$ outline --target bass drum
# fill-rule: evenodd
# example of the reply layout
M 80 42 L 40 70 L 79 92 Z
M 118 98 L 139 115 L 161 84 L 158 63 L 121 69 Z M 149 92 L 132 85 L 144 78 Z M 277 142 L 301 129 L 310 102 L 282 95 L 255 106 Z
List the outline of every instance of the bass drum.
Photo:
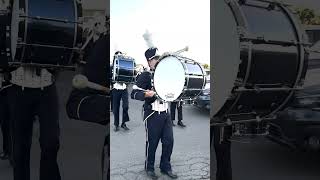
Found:
M 30 64 L 37 66 L 67 68 L 74 65 L 75 52 L 79 50 L 82 42 L 82 31 L 79 20 L 82 15 L 82 5 L 76 0 L 66 0 L 62 1 L 52 0 L 15 0 L 12 5 L 11 26 L 10 35 L 7 40 L 7 48 L 10 49 L 12 62 L 9 63 L 13 65 Z
M 136 66 L 135 61 L 133 58 L 126 56 L 120 55 L 116 55 L 113 64 L 113 74 L 112 79 L 114 82 L 133 83 L 135 82 L 136 73 L 135 68 Z
M 214 49 L 212 65 L 213 81 L 211 84 L 213 104 L 211 108 L 211 122 L 213 125 L 219 123 L 231 122 L 252 121 L 272 118 L 274 114 L 288 105 L 292 99 L 294 92 L 302 87 L 306 73 L 308 56 L 305 49 L 308 44 L 306 34 L 291 12 L 283 4 L 264 0 L 249 0 L 243 1 L 232 0 L 228 1 L 218 0 L 214 0 L 214 22 L 213 45 Z M 220 16 L 224 18 L 224 21 L 219 20 Z
M 201 65 L 193 60 L 183 57 L 175 55 L 167 55 L 160 59 L 158 64 L 156 65 L 153 80 L 154 88 L 156 93 L 158 97 L 164 101 L 170 102 L 184 100 L 193 99 L 197 97 L 201 93 L 204 88 L 206 81 L 205 72 Z
M 9 20 L 10 10 L 9 1 L 5 0 L 7 1 L 0 1 L 0 69 L 4 68 L 8 66 L 8 60 L 6 52 L 6 29 L 10 26 L 9 23 L 10 22 Z

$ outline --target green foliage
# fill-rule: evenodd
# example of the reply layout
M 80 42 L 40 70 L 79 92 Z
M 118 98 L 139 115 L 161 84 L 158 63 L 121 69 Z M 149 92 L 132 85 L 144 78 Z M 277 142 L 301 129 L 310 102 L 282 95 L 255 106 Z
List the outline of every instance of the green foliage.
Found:
M 320 25 L 320 16 L 316 14 L 314 10 L 307 8 L 295 8 L 294 10 L 296 14 L 297 14 L 300 19 L 302 23 L 302 24 L 309 25 Z

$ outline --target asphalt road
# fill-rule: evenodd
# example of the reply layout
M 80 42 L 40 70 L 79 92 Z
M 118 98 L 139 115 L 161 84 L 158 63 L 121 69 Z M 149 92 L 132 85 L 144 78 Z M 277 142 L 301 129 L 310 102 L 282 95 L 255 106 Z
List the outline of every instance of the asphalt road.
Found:
M 209 112 L 192 106 L 184 106 L 183 111 L 184 122 L 187 126 L 186 128 L 174 127 L 174 147 L 172 157 L 172 164 L 173 170 L 181 177 L 178 179 L 209 179 L 210 174 L 209 170 L 210 156 L 209 143 L 210 139 L 209 134 Z M 118 132 L 111 131 L 111 180 L 122 180 L 126 179 L 131 180 L 135 179 L 140 180 L 146 179 L 144 170 L 145 150 L 145 132 L 141 111 L 143 102 L 129 99 L 129 112 L 130 120 L 127 124 L 130 129 L 131 130 L 127 132 L 122 129 Z M 156 173 L 160 176 L 159 164 L 161 152 L 161 142 L 160 142 L 157 150 L 156 159 Z M 167 179 L 167 176 L 161 176 L 160 179 Z M 111 124 L 113 124 L 113 116 L 111 116 Z
M 66 116 L 65 109 L 65 105 L 71 89 L 71 80 L 74 74 L 73 72 L 64 72 L 58 77 L 57 86 L 59 97 L 60 112 L 61 144 L 58 158 L 61 175 L 63 180 L 101 180 L 101 155 L 105 134 L 105 127 L 85 122 L 71 120 Z M 38 124 L 35 122 L 33 134 L 33 145 L 31 155 L 31 180 L 37 180 L 39 176 L 38 175 L 40 159 L 40 147 L 38 142 L 39 132 Z M 12 169 L 7 161 L 0 161 L 0 180 L 12 180 Z

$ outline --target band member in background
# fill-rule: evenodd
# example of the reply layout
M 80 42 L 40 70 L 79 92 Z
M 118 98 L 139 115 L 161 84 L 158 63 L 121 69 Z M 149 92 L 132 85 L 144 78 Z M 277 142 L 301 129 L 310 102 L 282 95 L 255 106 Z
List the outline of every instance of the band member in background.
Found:
M 5 160 L 10 159 L 11 164 L 12 162 L 11 156 L 12 154 L 12 143 L 11 128 L 10 123 L 11 123 L 10 119 L 9 106 L 7 98 L 7 93 L 9 84 L 8 81 L 5 81 L 5 76 L 3 72 L 0 72 L 0 122 L 2 134 L 2 151 L 0 154 L 0 158 L 1 160 Z
M 109 133 L 110 113 L 109 109 L 110 107 L 110 90 L 108 87 L 110 87 L 110 80 L 109 76 L 110 64 L 110 37 L 109 33 L 106 33 L 104 22 L 108 22 L 110 19 L 100 20 L 95 24 L 94 29 L 95 33 L 94 42 L 87 55 L 86 64 L 83 69 L 83 75 L 87 77 L 89 81 L 107 88 L 101 91 L 88 88 L 82 89 L 73 89 L 69 97 L 66 107 L 67 114 L 70 118 L 100 124 L 106 127 L 106 135 L 104 143 L 102 161 L 103 179 L 105 180 L 109 179 L 110 172 L 109 165 L 109 148 L 110 142 Z
M 54 79 L 55 73 L 46 69 L 33 67 L 20 67 L 12 72 L 11 73 L 11 80 L 12 86 L 8 92 L 10 112 L 10 117 L 13 122 L 13 149 L 14 171 L 14 180 L 30 180 L 30 152 L 32 141 L 32 133 L 34 118 L 35 114 L 39 117 L 40 131 L 40 144 L 41 150 L 40 173 L 40 180 L 61 180 L 59 169 L 57 162 L 57 157 L 60 145 L 59 136 L 59 117 L 57 92 Z
M 7 93 L 9 84 L 8 67 L 8 63 L 6 54 L 5 49 L 6 51 L 6 46 L 4 42 L 6 42 L 6 25 L 7 25 L 9 21 L 8 20 L 9 16 L 5 16 L 4 15 L 0 16 L 0 50 L 0 121 L 2 136 L 3 141 L 2 142 L 2 152 L 0 154 L 0 159 L 2 160 L 6 160 L 10 158 L 11 154 L 12 145 L 10 129 L 11 129 L 10 122 L 11 122 L 9 118 L 10 116 L 7 98 Z M 8 5 L 9 1 L 0 0 L 0 14 L 4 14 L 8 13 Z
M 124 83 L 120 82 L 116 82 L 113 84 L 112 95 L 112 101 L 113 105 L 112 105 L 114 117 L 114 121 L 115 131 L 119 131 L 119 121 L 120 103 L 122 99 L 122 113 L 123 111 L 122 118 L 122 122 L 121 127 L 125 130 L 129 130 L 129 129 L 125 123 L 129 121 L 129 117 L 128 110 L 129 109 L 128 94 L 127 85 Z M 115 54 L 115 58 L 118 54 L 123 54 L 119 51 L 118 50 Z
M 110 83 L 110 112 L 113 112 L 113 96 L 112 95 L 113 85 L 114 84 Z M 111 83 L 112 80 L 113 70 L 112 71 L 113 67 L 111 64 L 110 69 L 110 74 L 109 72 L 110 78 L 109 77 Z
M 232 127 L 230 126 L 222 127 L 218 126 L 215 126 L 211 127 L 211 133 L 213 133 L 213 136 L 211 135 L 213 138 L 214 147 L 216 155 L 217 167 L 216 176 L 216 180 L 232 180 L 232 174 L 231 153 L 231 144 L 230 139 L 232 132 Z
M 162 146 L 162 152 L 160 165 L 160 169 L 162 173 L 167 175 L 171 178 L 175 179 L 179 177 L 172 172 L 171 161 L 170 163 L 174 140 L 173 135 L 173 129 L 172 122 L 168 113 L 168 103 L 160 101 L 156 96 L 151 83 L 152 77 L 152 72 L 145 71 L 139 76 L 131 94 L 131 98 L 136 100 L 145 101 L 144 106 L 144 120 L 146 132 L 146 152 L 145 169 L 148 177 L 153 179 L 157 179 L 158 177 L 154 171 L 155 156 L 157 147 L 161 138 Z M 156 63 L 158 62 L 159 56 L 157 53 L 157 48 L 150 48 L 144 53 L 151 71 L 154 71 Z
M 182 122 L 183 118 L 182 111 L 182 103 L 184 102 L 180 101 L 178 102 L 171 102 L 170 107 L 171 121 L 172 119 L 173 126 L 175 126 L 174 122 L 175 118 L 175 112 L 177 108 L 178 114 L 178 121 L 177 125 L 181 126 L 182 127 L 186 127 L 186 125 Z

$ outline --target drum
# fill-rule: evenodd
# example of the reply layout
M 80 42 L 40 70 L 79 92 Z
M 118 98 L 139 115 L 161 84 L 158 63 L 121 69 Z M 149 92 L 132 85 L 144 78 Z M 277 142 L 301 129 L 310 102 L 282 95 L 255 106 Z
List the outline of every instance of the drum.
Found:
M 136 73 L 135 68 L 136 67 L 135 60 L 132 58 L 127 56 L 121 55 L 116 55 L 114 60 L 113 63 L 113 74 L 112 79 L 114 82 L 133 83 L 135 82 Z
M 193 99 L 197 97 L 201 92 L 204 88 L 206 81 L 205 72 L 201 65 L 193 60 L 188 58 L 176 55 L 168 55 L 161 58 L 157 64 L 155 68 L 153 79 L 153 83 L 154 89 L 157 95 L 161 100 L 169 102 L 182 100 Z
M 35 66 L 66 68 L 74 65 L 75 52 L 79 50 L 82 42 L 82 31 L 79 20 L 82 15 L 82 7 L 78 0 L 63 0 L 65 1 L 49 0 L 44 1 L 40 0 L 15 0 L 12 5 L 11 24 L 11 30 L 7 32 L 9 35 L 7 39 L 7 48 L 11 55 L 11 60 L 10 64 L 14 65 L 29 64 Z
M 212 65 L 213 81 L 211 84 L 213 92 L 211 111 L 211 122 L 214 124 L 227 121 L 228 124 L 237 122 L 266 120 L 274 117 L 275 113 L 281 110 L 289 104 L 296 90 L 301 89 L 304 82 L 307 66 L 308 55 L 305 49 L 308 45 L 307 37 L 305 32 L 294 16 L 285 5 L 277 2 L 273 2 L 266 0 L 232 0 L 226 1 L 214 0 L 213 20 L 214 22 L 213 45 L 214 49 Z M 224 20 L 219 19 L 222 16 Z
M 6 29 L 9 25 L 9 16 L 10 12 L 9 1 L 0 1 L 0 69 L 6 67 L 7 65 L 6 45 Z

